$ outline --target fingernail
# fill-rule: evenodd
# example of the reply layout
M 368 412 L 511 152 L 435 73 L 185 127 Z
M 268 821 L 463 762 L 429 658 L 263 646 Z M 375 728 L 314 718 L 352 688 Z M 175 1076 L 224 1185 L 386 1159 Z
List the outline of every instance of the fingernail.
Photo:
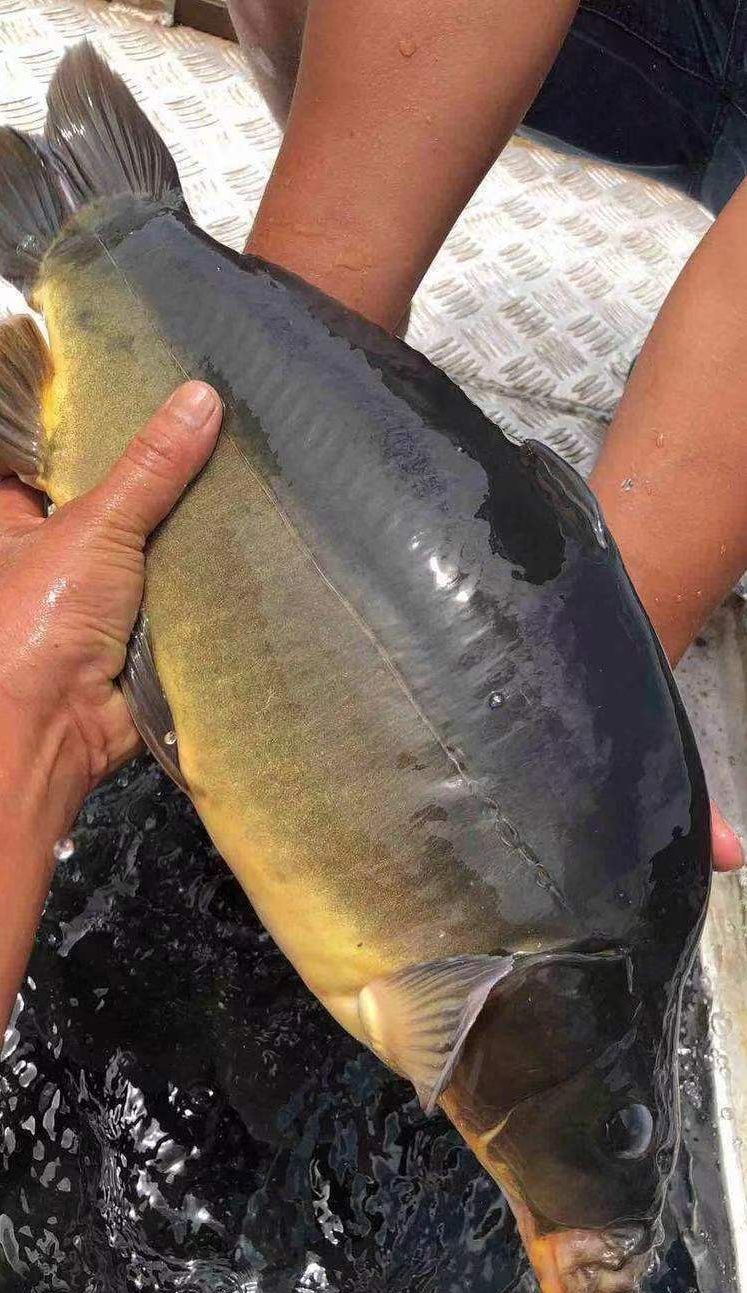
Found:
M 220 400 L 213 388 L 203 382 L 191 381 L 180 387 L 172 394 L 166 405 L 170 414 L 177 416 L 187 429 L 197 431 L 204 427 L 220 406 Z

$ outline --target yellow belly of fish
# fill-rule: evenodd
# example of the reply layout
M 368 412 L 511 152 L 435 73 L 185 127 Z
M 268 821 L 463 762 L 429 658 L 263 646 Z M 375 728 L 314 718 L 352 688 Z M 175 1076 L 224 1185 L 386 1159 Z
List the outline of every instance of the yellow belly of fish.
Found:
M 388 715 L 398 714 L 402 696 L 387 667 L 324 580 L 235 442 L 225 432 L 206 470 L 149 546 L 145 600 L 159 675 L 172 710 L 181 767 L 202 820 L 272 934 L 314 992 L 349 1031 L 360 1036 L 356 995 L 373 978 L 449 950 L 434 930 L 440 918 L 412 874 L 388 845 L 416 805 L 408 803 L 408 780 L 395 771 Z M 133 342 L 131 319 L 122 341 L 121 302 L 101 303 L 92 330 L 79 329 L 69 298 L 49 285 L 44 302 L 57 373 L 44 410 L 48 449 L 47 492 L 60 504 L 100 480 L 134 431 L 186 375 L 145 323 Z M 418 718 L 412 715 L 412 746 L 423 740 Z

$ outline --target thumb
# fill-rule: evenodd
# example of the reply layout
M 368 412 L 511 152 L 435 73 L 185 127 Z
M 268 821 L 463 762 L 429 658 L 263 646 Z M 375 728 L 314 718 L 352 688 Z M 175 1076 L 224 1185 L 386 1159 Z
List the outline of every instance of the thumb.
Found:
M 132 440 L 106 477 L 91 493 L 90 500 L 97 511 L 102 511 L 119 526 L 144 540 L 174 506 L 189 483 L 206 462 L 215 445 L 222 420 L 222 404 L 216 392 L 203 382 L 189 382 L 179 387 Z

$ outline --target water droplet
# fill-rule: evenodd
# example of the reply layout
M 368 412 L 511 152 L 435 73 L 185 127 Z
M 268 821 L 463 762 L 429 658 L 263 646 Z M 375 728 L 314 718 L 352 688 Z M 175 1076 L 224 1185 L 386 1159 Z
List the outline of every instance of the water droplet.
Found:
M 14 1069 L 19 1085 L 24 1088 L 28 1088 L 37 1075 L 37 1068 L 31 1061 L 27 1061 Z
M 164 742 L 167 746 L 175 746 L 177 739 L 175 731 L 172 729 L 165 733 L 163 738 Z
M 626 478 L 622 483 L 621 488 L 625 491 L 629 491 L 633 489 L 634 485 L 634 480 L 631 478 Z
M 656 437 L 656 446 L 659 448 L 663 447 L 665 440 L 663 433 L 659 433 Z
M 58 861 L 64 861 L 72 857 L 75 851 L 75 843 L 71 837 L 67 836 L 61 838 L 56 841 L 53 847 L 53 856 Z
M 491 692 L 488 698 L 488 705 L 491 710 L 499 709 L 505 702 L 506 696 L 504 692 L 496 690 L 496 691 Z

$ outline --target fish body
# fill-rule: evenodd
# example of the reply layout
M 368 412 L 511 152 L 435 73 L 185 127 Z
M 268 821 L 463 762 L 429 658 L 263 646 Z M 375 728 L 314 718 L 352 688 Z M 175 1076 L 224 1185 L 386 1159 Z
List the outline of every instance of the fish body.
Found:
M 592 497 L 572 471 L 540 445 L 515 446 L 440 372 L 414 351 L 276 267 L 229 252 L 196 228 L 173 184 L 97 181 L 101 145 L 84 157 L 73 122 L 102 92 L 137 124 L 88 50 L 75 74 L 89 88 L 81 109 L 61 72 L 50 97 L 53 153 L 39 153 L 39 165 L 61 197 L 55 234 L 34 260 L 31 291 L 48 327 L 54 374 L 43 386 L 33 480 L 59 506 L 97 483 L 152 411 L 187 377 L 211 381 L 225 402 L 224 428 L 212 460 L 148 546 L 141 665 L 154 663 L 164 708 L 146 707 L 137 667 L 128 674 L 128 699 L 150 745 L 179 779 L 267 927 L 312 990 L 344 1027 L 413 1081 L 428 1108 L 440 1103 L 511 1198 L 545 1291 L 632 1288 L 653 1236 L 677 1141 L 676 1042 L 680 995 L 704 916 L 709 872 L 709 807 L 695 743 L 665 659 Z M 170 750 L 154 718 L 164 712 L 177 740 Z M 576 1284 L 583 1268 L 597 1271 L 595 1285 Z

